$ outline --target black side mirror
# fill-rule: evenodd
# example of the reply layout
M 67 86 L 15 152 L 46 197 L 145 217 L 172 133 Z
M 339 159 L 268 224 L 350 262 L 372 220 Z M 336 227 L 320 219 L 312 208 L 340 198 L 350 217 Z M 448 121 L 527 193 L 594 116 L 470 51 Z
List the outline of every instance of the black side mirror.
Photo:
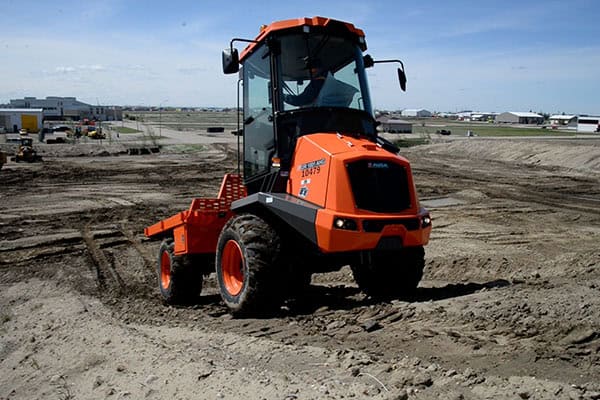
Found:
M 230 74 L 235 73 L 239 71 L 239 58 L 237 49 L 233 48 L 223 50 L 222 54 L 222 58 L 223 72 L 226 74 Z
M 398 77 L 401 89 L 403 90 L 401 91 L 406 91 L 406 86 L 407 78 L 405 72 L 402 68 L 398 68 Z
M 375 63 L 398 63 L 402 66 L 398 70 L 398 77 L 400 85 L 402 91 L 406 91 L 406 84 L 407 80 L 406 75 L 404 69 L 404 65 L 402 61 L 397 59 L 391 60 L 375 60 L 368 54 L 363 57 L 364 68 L 368 68 L 372 67 Z

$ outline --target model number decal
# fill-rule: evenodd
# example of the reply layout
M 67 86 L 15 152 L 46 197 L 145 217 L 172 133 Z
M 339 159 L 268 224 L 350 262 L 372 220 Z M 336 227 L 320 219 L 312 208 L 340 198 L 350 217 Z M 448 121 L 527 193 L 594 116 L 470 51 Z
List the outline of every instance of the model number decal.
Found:
M 324 157 L 321 159 L 302 164 L 298 167 L 301 172 L 301 176 L 304 178 L 312 175 L 319 174 L 321 170 L 321 166 L 325 165 L 326 162 Z
M 299 170 L 301 171 L 314 168 L 319 167 L 326 164 L 325 158 L 323 158 L 321 159 L 302 164 L 299 166 Z
M 320 166 L 315 166 L 317 167 L 314 167 L 302 170 L 301 175 L 302 173 L 302 177 L 306 177 L 312 175 L 320 173 Z

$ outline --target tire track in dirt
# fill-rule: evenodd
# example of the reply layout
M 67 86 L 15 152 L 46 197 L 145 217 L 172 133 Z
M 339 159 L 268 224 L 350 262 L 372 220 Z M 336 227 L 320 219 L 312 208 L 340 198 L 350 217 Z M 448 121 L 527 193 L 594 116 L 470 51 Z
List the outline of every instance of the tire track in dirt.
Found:
M 127 240 L 128 243 L 137 251 L 144 263 L 146 267 L 154 272 L 155 263 L 155 259 L 151 255 L 147 248 L 143 246 L 141 242 L 130 229 L 126 228 L 124 224 L 122 224 L 120 230 L 123 235 Z
M 88 253 L 96 269 L 98 283 L 101 288 L 109 290 L 117 295 L 121 294 L 125 285 L 124 281 L 116 269 L 113 262 L 108 259 L 98 244 L 95 240 L 94 236 L 90 230 L 90 226 L 86 225 L 81 233 L 83 240 L 87 247 Z

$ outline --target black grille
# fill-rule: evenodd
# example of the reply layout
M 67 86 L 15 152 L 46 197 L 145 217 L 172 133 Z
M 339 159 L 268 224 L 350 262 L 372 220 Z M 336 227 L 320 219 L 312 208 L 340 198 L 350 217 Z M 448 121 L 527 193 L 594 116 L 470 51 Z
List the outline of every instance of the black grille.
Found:
M 407 176 L 405 168 L 392 162 L 375 160 L 361 160 L 347 164 L 347 168 L 356 206 L 360 209 L 383 213 L 392 213 L 402 211 L 410 207 L 410 199 Z
M 414 230 L 418 230 L 420 226 L 419 219 L 415 218 L 411 218 L 409 219 L 397 219 L 375 220 L 363 220 L 362 223 L 363 230 L 366 232 L 381 232 L 385 226 L 390 225 L 401 225 L 405 226 L 407 230 L 411 231 Z

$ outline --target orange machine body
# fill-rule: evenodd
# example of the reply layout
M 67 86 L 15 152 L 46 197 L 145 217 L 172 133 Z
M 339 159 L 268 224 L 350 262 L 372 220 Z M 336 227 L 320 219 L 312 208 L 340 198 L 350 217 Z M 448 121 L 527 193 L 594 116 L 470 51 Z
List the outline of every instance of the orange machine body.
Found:
M 227 174 L 223 179 L 217 198 L 197 198 L 193 200 L 189 209 L 178 213 L 144 229 L 146 237 L 156 238 L 173 235 L 174 243 L 174 251 L 175 255 L 190 254 L 206 254 L 215 253 L 219 235 L 224 225 L 234 214 L 231 210 L 231 203 L 246 196 L 246 190 L 239 175 L 235 174 Z
M 429 213 L 419 205 L 409 163 L 405 158 L 392 154 L 376 144 L 366 139 L 328 133 L 305 135 L 298 140 L 287 185 L 287 193 L 319 207 L 316 216 L 316 233 L 319 249 L 325 253 L 367 250 L 375 249 L 383 237 L 396 237 L 400 239 L 403 246 L 420 246 L 428 243 L 431 230 L 430 221 L 424 219 L 429 217 Z M 372 163 L 379 163 L 383 166 L 392 163 L 404 168 L 409 199 L 409 206 L 398 212 L 375 212 L 359 208 L 352 190 L 350 179 L 347 170 L 347 164 L 361 160 L 367 160 Z M 337 229 L 334 222 L 339 218 L 353 221 L 357 229 Z
M 175 255 L 215 253 L 220 232 L 228 220 L 238 213 L 259 211 L 268 213 L 286 223 L 318 247 L 322 254 L 368 251 L 386 248 L 385 243 L 392 243 L 394 248 L 426 245 L 429 240 L 431 225 L 428 211 L 421 207 L 418 200 L 409 161 L 377 144 L 375 131 L 367 138 L 368 131 L 349 135 L 332 133 L 309 133 L 297 138 L 291 150 L 292 158 L 280 171 L 281 164 L 274 159 L 269 173 L 283 179 L 282 186 L 270 193 L 270 189 L 247 190 L 240 175 L 226 174 L 217 199 L 194 199 L 189 209 L 165 219 L 145 229 L 145 235 L 152 238 L 173 237 Z M 361 161 L 395 166 L 403 171 L 404 180 L 396 183 L 406 194 L 404 206 L 393 210 L 375 210 L 362 206 L 356 197 L 365 197 L 364 190 L 353 191 L 354 181 L 349 177 L 348 166 Z M 364 32 L 352 24 L 323 17 L 313 17 L 279 21 L 263 27 L 255 40 L 251 41 L 239 57 L 239 63 L 244 64 L 269 38 L 293 32 L 342 31 L 363 51 L 367 49 Z M 385 181 L 386 185 L 395 185 L 396 180 Z M 374 197 L 381 196 L 386 200 L 380 193 L 373 193 Z M 275 92 L 276 84 L 271 87 Z
M 278 21 L 262 27 L 260 32 L 253 42 L 249 44 L 240 56 L 240 61 L 242 61 L 257 48 L 258 45 L 263 42 L 273 32 L 290 30 L 295 28 L 304 27 L 326 27 L 330 24 L 341 23 L 345 25 L 347 30 L 351 32 L 361 39 L 361 47 L 363 51 L 366 50 L 366 43 L 364 39 L 365 35 L 363 30 L 356 28 L 352 23 L 337 21 L 330 18 L 316 16 L 311 18 L 300 18 Z

